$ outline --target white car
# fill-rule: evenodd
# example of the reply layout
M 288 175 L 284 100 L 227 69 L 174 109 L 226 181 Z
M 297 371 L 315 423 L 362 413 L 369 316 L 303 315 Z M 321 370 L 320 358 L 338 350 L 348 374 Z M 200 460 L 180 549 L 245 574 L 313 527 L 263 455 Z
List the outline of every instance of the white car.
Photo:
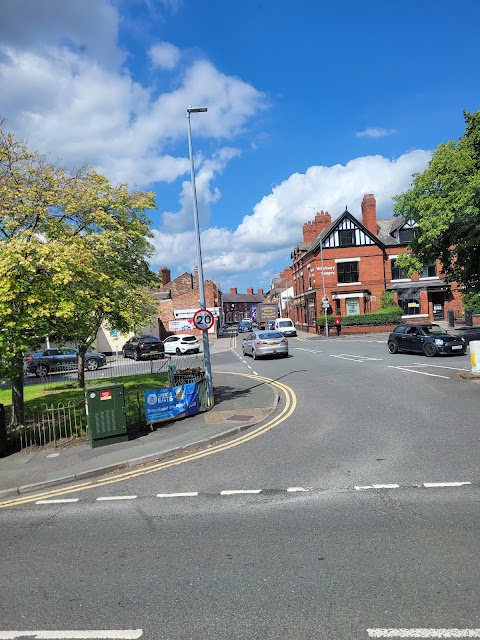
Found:
M 163 341 L 165 349 L 165 353 L 180 355 L 190 353 L 199 353 L 200 345 L 195 335 L 191 334 L 184 334 L 180 335 L 174 335 L 167 338 Z

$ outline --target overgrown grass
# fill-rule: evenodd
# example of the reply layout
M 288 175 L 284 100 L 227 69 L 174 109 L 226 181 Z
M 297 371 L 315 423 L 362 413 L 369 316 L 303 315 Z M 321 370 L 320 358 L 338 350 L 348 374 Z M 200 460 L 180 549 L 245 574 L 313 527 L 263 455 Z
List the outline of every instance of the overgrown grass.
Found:
M 89 385 L 99 383 L 103 385 L 116 384 L 122 383 L 125 388 L 125 399 L 127 410 L 127 425 L 140 425 L 144 419 L 144 409 L 143 394 L 145 390 L 162 388 L 168 386 L 168 375 L 154 373 L 107 378 L 88 382 L 86 386 L 87 390 Z M 56 406 L 60 403 L 66 404 L 71 401 L 77 408 L 83 406 L 85 401 L 84 390 L 76 387 L 74 383 L 57 382 L 44 385 L 40 384 L 28 386 L 24 388 L 25 410 L 26 414 L 34 414 L 43 412 L 45 404 Z M 8 421 L 11 408 L 11 389 L 2 389 L 0 393 L 0 403 L 5 405 Z

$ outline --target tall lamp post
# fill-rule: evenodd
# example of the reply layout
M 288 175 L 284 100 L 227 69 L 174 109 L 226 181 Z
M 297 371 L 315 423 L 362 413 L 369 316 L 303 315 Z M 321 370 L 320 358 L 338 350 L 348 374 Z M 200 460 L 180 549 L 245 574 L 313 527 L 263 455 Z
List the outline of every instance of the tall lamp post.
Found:
M 200 306 L 202 309 L 206 309 L 205 289 L 204 284 L 202 256 L 201 249 L 200 232 L 197 200 L 193 152 L 190 117 L 192 113 L 196 113 L 207 112 L 207 107 L 193 108 L 189 106 L 186 113 L 188 128 L 188 136 L 189 152 L 191 168 L 191 178 L 193 206 L 195 229 L 197 251 L 198 273 L 198 279 Z M 203 337 L 203 346 L 205 369 L 205 375 L 207 391 L 207 403 L 209 407 L 213 406 L 213 389 L 210 354 L 210 350 L 208 330 L 202 331 Z

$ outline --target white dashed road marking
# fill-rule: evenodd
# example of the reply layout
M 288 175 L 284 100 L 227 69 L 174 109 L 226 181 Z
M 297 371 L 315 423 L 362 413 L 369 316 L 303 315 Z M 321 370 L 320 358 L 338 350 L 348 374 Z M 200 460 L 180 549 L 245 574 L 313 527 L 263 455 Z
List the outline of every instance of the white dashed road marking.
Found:
M 38 630 L 18 631 L 14 630 L 10 631 L 0 631 L 0 640 L 15 640 L 18 638 L 31 638 L 34 640 L 136 640 L 143 636 L 143 630 L 139 629 L 133 630 Z
M 458 487 L 467 485 L 471 485 L 471 482 L 470 482 L 464 481 L 466 482 L 443 482 L 425 483 L 422 485 L 426 488 L 433 488 L 454 487 Z
M 383 359 L 364 356 L 360 356 L 351 354 L 340 354 L 338 355 L 330 354 L 330 357 L 354 361 L 357 362 L 378 361 L 382 361 Z
M 200 494 L 197 492 L 184 492 L 182 493 L 163 493 L 157 494 L 158 499 L 159 498 L 166 498 L 185 497 L 196 497 Z
M 470 369 L 464 368 L 451 367 L 444 365 L 440 365 L 421 363 L 412 363 L 413 366 L 431 367 L 435 368 L 439 368 L 452 370 L 459 371 L 470 371 Z
M 112 501 L 129 500 L 133 500 L 137 498 L 137 496 L 135 495 L 130 495 L 128 496 L 113 496 L 99 497 L 98 496 L 97 501 Z
M 450 379 L 450 377 L 426 372 L 399 366 L 397 366 L 389 365 L 388 368 L 390 368 L 408 372 L 410 372 L 414 373 L 431 377 L 441 378 L 446 379 Z
M 400 485 L 396 484 L 374 484 L 370 485 L 360 486 L 355 486 L 354 489 L 357 490 L 380 489 L 395 489 L 400 488 Z
M 34 504 L 41 504 L 39 505 L 50 504 L 72 503 L 78 502 L 80 498 L 67 498 L 63 499 L 51 499 L 39 500 Z
M 323 351 L 321 350 L 317 350 L 306 348 L 298 347 L 294 347 L 298 350 L 299 350 L 311 353 L 323 353 Z
M 305 488 L 299 487 L 289 487 L 288 489 L 287 487 L 287 492 L 306 492 L 310 490 Z
M 463 629 L 453 628 L 449 629 L 443 628 L 436 629 L 430 628 L 405 628 L 393 629 L 367 629 L 368 637 L 375 638 L 480 638 L 480 629 Z

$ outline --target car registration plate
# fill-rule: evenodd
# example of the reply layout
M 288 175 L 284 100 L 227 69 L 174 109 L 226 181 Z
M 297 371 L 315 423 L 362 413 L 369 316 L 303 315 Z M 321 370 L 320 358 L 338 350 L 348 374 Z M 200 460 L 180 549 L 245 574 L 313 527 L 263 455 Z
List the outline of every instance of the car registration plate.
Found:
M 463 348 L 462 345 L 453 345 L 452 348 L 452 350 L 459 350 Z
M 270 346 L 274 347 L 279 346 L 279 343 L 271 343 Z
M 156 354 L 159 352 L 156 350 L 152 350 L 151 349 L 150 354 Z

